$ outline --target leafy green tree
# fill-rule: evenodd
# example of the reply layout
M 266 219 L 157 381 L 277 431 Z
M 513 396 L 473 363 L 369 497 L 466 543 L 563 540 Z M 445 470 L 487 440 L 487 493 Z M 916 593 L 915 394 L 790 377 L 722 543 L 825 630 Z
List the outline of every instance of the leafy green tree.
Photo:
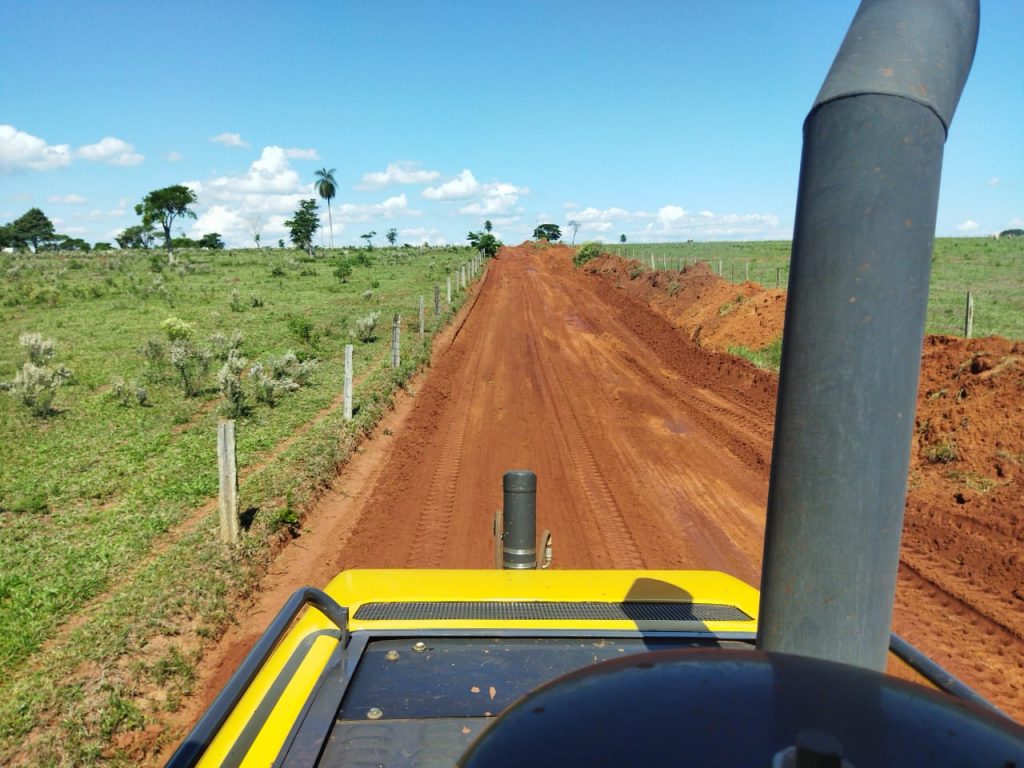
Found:
M 108 251 L 113 249 L 110 243 L 101 241 L 94 244 L 93 247 L 93 251 Z
M 542 239 L 551 242 L 559 240 L 561 236 L 560 228 L 555 224 L 547 223 L 536 226 L 533 235 L 534 239 Z
M 503 243 L 497 239 L 494 235 L 488 232 L 471 232 L 468 233 L 467 238 L 471 245 L 489 258 L 494 258 Z
M 484 224 L 484 228 L 486 233 L 491 233 L 493 228 L 493 223 L 489 220 L 485 220 Z
M 14 221 L 11 225 L 15 239 L 22 243 L 31 245 L 33 251 L 38 251 L 40 244 L 51 240 L 55 235 L 53 224 L 39 208 L 32 208 L 19 218 Z
M 336 195 L 336 181 L 334 177 L 335 169 L 328 170 L 323 168 L 316 171 L 316 179 L 315 186 L 320 197 L 327 200 L 329 212 L 330 240 L 330 247 L 333 248 L 333 225 L 330 200 Z
M 182 249 L 189 248 L 195 248 L 199 247 L 198 241 L 184 235 L 180 235 L 177 237 L 172 238 L 172 244 L 174 248 Z
M 157 223 L 162 226 L 169 264 L 174 263 L 171 229 L 175 218 L 184 218 L 196 219 L 196 214 L 189 206 L 195 204 L 197 199 L 195 193 L 185 185 L 175 185 L 152 191 L 144 197 L 143 202 L 135 206 L 135 213 L 141 216 L 143 226 L 150 227 Z
M 300 206 L 291 219 L 285 222 L 285 226 L 289 228 L 291 242 L 297 247 L 307 251 L 312 257 L 313 253 L 313 238 L 319 227 L 318 207 L 315 199 L 300 200 Z
M 15 235 L 12 224 L 7 224 L 5 225 L 0 225 L 0 249 L 9 248 L 15 248 L 19 247 L 19 243 Z
M 215 232 L 203 235 L 197 242 L 197 247 L 213 250 L 222 250 L 225 248 L 225 244 L 220 234 Z
M 396 228 L 392 227 L 386 233 L 386 238 L 391 246 L 393 247 L 397 240 L 398 232 Z
M 367 249 L 372 250 L 373 246 L 372 242 L 372 238 L 377 235 L 376 231 L 371 231 L 360 236 L 361 239 L 365 239 L 367 242 Z
M 627 236 L 624 234 L 620 234 L 620 240 L 619 238 L 620 243 L 625 244 L 627 241 Z
M 142 225 L 134 225 L 127 228 L 120 234 L 115 236 L 115 240 L 121 249 L 148 249 L 152 243 L 154 234 L 152 228 Z
M 571 245 L 574 245 L 576 235 L 581 225 L 578 220 L 569 220 L 568 225 L 572 230 L 572 238 Z

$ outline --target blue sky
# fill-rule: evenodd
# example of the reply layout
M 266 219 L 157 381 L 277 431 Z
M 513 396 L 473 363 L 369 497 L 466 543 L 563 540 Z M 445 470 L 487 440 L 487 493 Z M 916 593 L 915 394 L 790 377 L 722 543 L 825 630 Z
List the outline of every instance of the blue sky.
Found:
M 0 0 L 0 223 L 38 205 L 55 221 L 59 232 L 104 241 L 137 220 L 132 207 L 151 189 L 186 182 L 198 192 L 198 220 L 182 225 L 189 236 L 218 230 L 231 245 L 249 245 L 257 228 L 265 244 L 286 236 L 283 223 L 311 189 L 316 168 L 335 168 L 339 191 L 332 203 L 335 244 L 361 243 L 360 234 L 396 227 L 402 242 L 461 242 L 487 218 L 507 242 L 521 242 L 539 222 L 582 221 L 579 239 L 647 241 L 787 238 L 791 235 L 801 143 L 801 127 L 858 4 L 851 0 L 752 2 L 412 2 L 60 2 Z M 978 54 L 947 142 L 938 223 L 939 235 L 979 235 L 1024 225 L 1024 4 L 1019 0 L 985 1 Z

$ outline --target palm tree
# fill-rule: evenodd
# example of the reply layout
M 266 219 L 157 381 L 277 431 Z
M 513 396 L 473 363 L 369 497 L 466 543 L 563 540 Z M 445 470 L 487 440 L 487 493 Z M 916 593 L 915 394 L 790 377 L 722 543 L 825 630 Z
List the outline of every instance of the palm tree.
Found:
M 333 223 L 331 213 L 330 201 L 335 196 L 336 190 L 336 181 L 334 177 L 335 169 L 328 170 L 323 168 L 316 171 L 315 175 L 317 179 L 315 186 L 319 196 L 327 201 L 329 212 L 330 236 L 330 247 L 333 248 Z

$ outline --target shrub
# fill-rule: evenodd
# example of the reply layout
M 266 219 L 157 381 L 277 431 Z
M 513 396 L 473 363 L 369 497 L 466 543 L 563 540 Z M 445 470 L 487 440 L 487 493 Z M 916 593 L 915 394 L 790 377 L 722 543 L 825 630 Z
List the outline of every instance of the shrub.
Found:
M 644 271 L 642 266 L 636 264 L 629 270 L 629 276 L 631 280 L 634 280 L 641 276 Z
M 239 330 L 235 330 L 231 338 L 227 339 L 223 333 L 216 332 L 209 337 L 208 342 L 210 353 L 214 358 L 222 362 L 226 361 L 231 354 L 239 352 L 243 342 L 243 337 Z
M 261 363 L 255 363 L 250 370 L 250 378 L 253 382 L 256 402 L 261 402 L 273 407 L 285 393 L 297 390 L 300 386 L 290 379 L 278 379 Z
M 145 407 L 149 405 L 149 397 L 147 388 L 141 385 L 135 385 L 135 389 L 134 393 L 137 402 L 140 407 Z
M 233 289 L 231 293 L 231 296 L 229 304 L 230 308 L 233 312 L 242 312 L 245 308 L 243 303 L 237 290 Z
M 600 256 L 601 253 L 600 244 L 593 242 L 586 242 L 577 251 L 573 260 L 574 265 L 580 266 Z
M 222 411 L 225 415 L 231 418 L 239 418 L 247 412 L 244 390 L 242 386 L 241 375 L 246 363 L 245 359 L 240 356 L 234 348 L 229 353 L 223 365 L 218 374 L 218 385 L 224 400 Z
M 187 340 L 192 337 L 194 330 L 194 325 L 175 317 L 167 317 L 161 324 L 161 328 L 165 333 L 169 341 L 173 342 Z
M 282 379 L 290 379 L 296 382 L 300 387 L 307 384 L 313 371 L 318 367 L 319 362 L 316 358 L 312 358 L 300 361 L 295 353 L 289 350 L 281 358 L 271 362 L 271 369 L 275 378 Z
M 275 277 L 284 277 L 286 273 L 284 266 L 279 263 L 276 263 L 271 266 L 270 271 L 270 276 Z
M 365 301 L 368 301 L 372 299 L 373 295 L 373 291 L 371 290 L 367 290 L 363 292 L 362 296 Z
M 250 298 L 250 305 L 254 308 L 259 308 L 264 306 L 264 300 L 260 296 L 253 294 Z
M 291 315 L 286 322 L 290 331 L 301 341 L 308 344 L 314 344 L 317 339 L 313 322 L 308 318 L 302 315 Z
M 180 339 L 173 342 L 169 349 L 169 356 L 172 367 L 178 372 L 184 393 L 188 397 L 197 396 L 202 390 L 202 383 L 208 372 L 212 360 L 212 356 L 209 350 L 198 348 L 187 339 Z
M 362 343 L 368 343 L 373 341 L 376 337 L 376 331 L 380 316 L 380 312 L 371 312 L 370 314 L 362 318 L 357 319 L 355 329 L 350 333 Z
M 9 388 L 11 396 L 21 401 L 35 416 L 46 417 L 52 413 L 52 404 L 60 386 L 71 378 L 71 373 L 63 365 L 52 368 L 48 366 L 39 366 L 27 360 L 17 372 Z
M 353 272 L 352 265 L 347 259 L 342 259 L 338 261 L 333 273 L 342 283 L 346 283 Z
M 681 284 L 677 281 L 673 281 L 667 286 L 666 290 L 667 294 L 671 297 L 677 296 L 681 289 Z
M 53 357 L 55 350 L 55 342 L 51 339 L 44 339 L 41 334 L 32 332 L 23 332 L 19 337 L 19 344 L 26 349 L 29 361 L 37 366 L 45 366 Z
M 132 399 L 132 394 L 128 384 L 121 377 L 117 377 L 112 381 L 110 395 L 116 402 L 123 407 L 127 407 L 131 405 Z

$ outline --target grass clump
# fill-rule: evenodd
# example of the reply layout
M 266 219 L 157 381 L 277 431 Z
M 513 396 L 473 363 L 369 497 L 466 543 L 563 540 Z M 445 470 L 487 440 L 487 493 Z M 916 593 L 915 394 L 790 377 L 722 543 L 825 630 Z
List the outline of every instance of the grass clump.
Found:
M 580 266 L 601 256 L 601 247 L 599 243 L 593 242 L 586 242 L 577 251 L 573 259 L 574 266 Z
M 731 346 L 727 349 L 728 353 L 748 360 L 757 367 L 778 372 L 781 364 L 782 344 L 782 338 L 780 337 L 767 345 L 758 349 L 752 349 L 741 345 Z
M 959 460 L 959 454 L 955 442 L 950 439 L 943 439 L 929 446 L 925 452 L 925 457 L 929 463 L 949 464 Z
M 355 329 L 350 333 L 361 342 L 365 344 L 373 342 L 377 338 L 376 331 L 380 316 L 379 312 L 374 311 L 367 315 L 356 320 Z

